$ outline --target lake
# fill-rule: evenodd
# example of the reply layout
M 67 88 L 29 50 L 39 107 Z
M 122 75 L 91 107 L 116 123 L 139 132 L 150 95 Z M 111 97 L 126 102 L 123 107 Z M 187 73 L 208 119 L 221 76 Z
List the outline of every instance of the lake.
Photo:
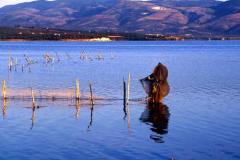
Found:
M 85 103 L 76 108 L 75 101 L 69 100 L 44 100 L 36 99 L 36 103 L 42 106 L 33 112 L 31 108 L 32 100 L 24 100 L 8 99 L 5 105 L 1 99 L 2 114 L 0 121 L 0 159 L 23 160 L 39 159 L 44 160 L 93 159 L 133 159 L 196 160 L 202 159 L 207 160 L 217 159 L 226 160 L 235 160 L 240 159 L 240 83 L 240 41 L 175 41 L 145 42 L 141 41 L 97 42 L 40 42 L 0 42 L 0 80 L 6 80 L 7 88 L 21 89 L 30 88 L 37 90 L 67 89 L 74 88 L 76 79 L 80 81 L 81 93 L 89 93 L 89 83 L 91 83 L 94 95 L 106 100 L 97 102 L 93 108 Z M 152 109 L 140 100 L 146 96 L 138 80 L 150 74 L 158 62 L 165 64 L 169 71 L 169 83 L 172 91 L 164 100 L 164 105 Z M 127 79 L 129 73 L 131 73 L 130 102 L 127 116 L 123 111 L 123 78 Z M 8 69 L 8 61 L 9 55 L 17 60 L 18 66 L 10 71 Z M 24 54 L 31 59 L 38 62 L 30 67 L 20 67 L 25 63 Z M 54 58 L 54 62 L 47 64 L 42 56 L 47 53 Z M 88 59 L 80 61 L 80 54 L 88 54 Z M 104 59 L 96 60 L 97 55 L 102 55 Z

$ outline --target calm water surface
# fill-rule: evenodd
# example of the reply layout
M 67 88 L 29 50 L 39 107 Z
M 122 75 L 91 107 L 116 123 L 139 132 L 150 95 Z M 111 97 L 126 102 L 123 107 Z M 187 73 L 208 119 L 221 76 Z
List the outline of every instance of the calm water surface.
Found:
M 171 92 L 165 100 L 164 105 L 158 106 L 154 109 L 140 102 L 131 102 L 129 106 L 130 115 L 124 116 L 122 100 L 115 100 L 95 105 L 92 111 L 88 105 L 82 105 L 77 111 L 73 101 L 36 101 L 44 107 L 37 109 L 33 115 L 30 101 L 7 100 L 7 106 L 2 108 L 2 116 L 0 120 L 0 160 L 9 159 L 13 160 L 52 159 L 58 160 L 77 159 L 149 159 L 210 160 L 214 159 L 229 160 L 235 160 L 240 159 L 240 75 L 240 41 L 200 41 L 164 42 L 125 42 L 90 43 L 86 42 L 0 42 L 0 80 L 6 80 L 9 88 L 25 88 L 46 89 L 69 88 L 74 87 L 76 78 L 80 79 L 81 91 L 88 92 L 88 84 L 92 82 L 94 92 L 97 96 L 112 99 L 122 99 L 122 80 L 130 71 L 132 75 L 130 99 L 144 98 L 145 95 L 138 80 L 151 73 L 155 65 L 159 62 L 165 63 L 169 70 L 169 81 L 171 88 Z M 27 69 L 21 72 L 21 64 L 25 63 L 23 56 L 25 54 L 37 61 L 31 68 L 31 73 Z M 20 65 L 16 71 L 8 72 L 8 55 L 18 59 Z M 44 53 L 54 56 L 58 53 L 61 61 L 46 65 L 43 58 Z M 81 61 L 79 57 L 83 51 L 94 59 L 93 60 Z M 95 58 L 99 53 L 104 55 L 104 61 L 97 61 Z

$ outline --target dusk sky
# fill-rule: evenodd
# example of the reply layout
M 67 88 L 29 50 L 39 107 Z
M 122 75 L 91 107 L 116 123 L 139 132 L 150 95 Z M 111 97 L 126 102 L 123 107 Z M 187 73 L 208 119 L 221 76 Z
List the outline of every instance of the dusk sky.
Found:
M 0 7 L 7 5 L 15 4 L 25 2 L 35 1 L 33 0 L 1 0 L 0 3 Z M 222 0 L 220 1 L 224 1 L 226 0 Z
M 35 1 L 33 0 L 0 0 L 0 7 L 7 5 L 18 4 L 16 3 L 28 2 Z M 49 0 L 49 1 L 50 1 L 51 0 Z

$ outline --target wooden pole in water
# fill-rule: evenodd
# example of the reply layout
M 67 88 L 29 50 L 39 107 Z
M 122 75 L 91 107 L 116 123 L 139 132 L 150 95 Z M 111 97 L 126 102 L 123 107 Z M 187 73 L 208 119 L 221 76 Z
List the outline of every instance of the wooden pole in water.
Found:
M 31 91 L 32 101 L 32 106 L 34 110 L 35 108 L 35 95 L 33 89 L 31 87 Z
M 79 80 L 76 80 L 76 100 L 78 100 L 79 102 L 80 98 L 80 89 Z
M 126 104 L 128 105 L 129 104 L 130 90 L 130 84 L 131 78 L 131 74 L 129 72 L 128 78 L 127 91 L 127 100 Z
M 91 83 L 89 84 L 90 90 L 90 98 L 92 107 L 92 109 L 94 104 L 93 99 L 93 94 L 92 87 Z
M 7 93 L 6 88 L 6 81 L 4 79 L 2 82 L 2 91 L 3 99 L 6 100 L 7 98 L 7 96 L 6 91 Z

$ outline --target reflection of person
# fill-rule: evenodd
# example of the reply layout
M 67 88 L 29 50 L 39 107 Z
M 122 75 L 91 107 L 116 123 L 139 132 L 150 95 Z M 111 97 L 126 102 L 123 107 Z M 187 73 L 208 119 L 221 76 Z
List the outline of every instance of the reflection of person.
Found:
M 168 71 L 167 67 L 160 63 L 154 68 L 154 69 L 153 73 L 147 77 L 145 78 L 140 80 L 142 84 L 144 89 L 148 95 L 148 103 L 161 103 L 161 102 L 165 96 L 167 96 L 170 90 L 167 79 L 168 77 Z
M 141 121 L 152 126 L 151 130 L 156 133 L 162 135 L 168 133 L 168 126 L 169 118 L 170 114 L 167 106 L 161 103 L 157 103 L 159 104 L 152 104 L 147 106 L 145 110 L 142 114 L 140 118 Z M 163 142 L 161 138 L 162 137 L 156 136 L 151 135 L 150 138 L 153 139 L 158 142 Z

